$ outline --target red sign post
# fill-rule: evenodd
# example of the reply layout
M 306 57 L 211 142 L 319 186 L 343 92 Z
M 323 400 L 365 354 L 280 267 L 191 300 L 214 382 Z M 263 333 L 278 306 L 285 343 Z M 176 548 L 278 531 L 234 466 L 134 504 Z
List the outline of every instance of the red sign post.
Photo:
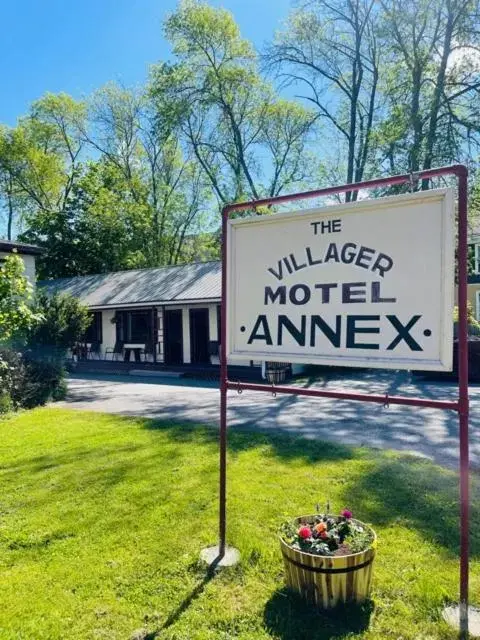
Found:
M 248 390 L 272 393 L 334 398 L 344 400 L 403 405 L 422 408 L 433 408 L 457 412 L 459 421 L 460 481 L 460 621 L 461 638 L 466 638 L 468 634 L 469 539 L 469 443 L 468 426 L 469 406 L 468 383 L 467 297 L 467 168 L 461 164 L 418 172 L 414 175 L 408 174 L 376 179 L 358 183 L 335 186 L 317 190 L 228 205 L 222 211 L 222 298 L 221 311 L 220 410 L 220 467 L 219 516 L 219 559 L 224 557 L 226 549 L 226 463 L 227 441 L 227 390 Z M 448 400 L 421 398 L 322 390 L 260 384 L 243 383 L 228 380 L 226 344 L 227 340 L 227 257 L 227 244 L 228 220 L 232 213 L 244 210 L 354 191 L 410 183 L 414 180 L 426 180 L 443 176 L 456 176 L 458 188 L 458 231 L 457 258 L 459 319 L 458 324 L 458 396 L 456 400 Z

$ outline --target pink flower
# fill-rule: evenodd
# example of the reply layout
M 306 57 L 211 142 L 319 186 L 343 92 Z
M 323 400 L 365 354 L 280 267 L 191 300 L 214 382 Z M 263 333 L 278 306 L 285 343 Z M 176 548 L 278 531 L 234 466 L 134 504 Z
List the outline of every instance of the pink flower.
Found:
M 352 513 L 350 510 L 346 509 L 344 509 L 341 514 L 341 515 L 347 519 L 351 519 L 352 517 Z
M 311 537 L 312 533 L 310 528 L 307 526 L 303 526 L 299 528 L 298 532 L 298 536 L 303 539 L 307 539 Z

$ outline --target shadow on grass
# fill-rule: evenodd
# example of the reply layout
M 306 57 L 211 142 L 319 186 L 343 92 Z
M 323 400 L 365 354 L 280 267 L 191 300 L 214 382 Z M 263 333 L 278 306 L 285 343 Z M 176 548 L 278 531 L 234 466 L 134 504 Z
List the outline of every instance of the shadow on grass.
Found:
M 365 463 L 361 472 L 347 478 L 343 492 L 343 503 L 352 506 L 359 518 L 374 525 L 388 526 L 398 521 L 421 533 L 425 539 L 441 545 L 450 553 L 457 555 L 459 551 L 459 526 L 458 475 L 431 462 L 406 454 L 385 455 L 365 448 L 355 448 L 328 442 L 304 439 L 297 436 L 258 433 L 254 431 L 232 429 L 228 436 L 228 452 L 235 454 L 255 448 L 268 447 L 273 455 L 287 461 L 298 459 L 314 464 L 332 461 L 363 459 Z M 148 429 L 168 430 L 169 440 L 186 443 L 192 441 L 210 443 L 216 447 L 219 432 L 215 429 L 187 425 L 180 428 L 162 422 L 154 421 L 144 423 Z M 471 531 L 470 552 L 472 557 L 480 556 L 480 505 L 476 499 L 471 506 Z M 472 497 L 477 496 L 480 483 L 477 477 L 472 473 Z
M 277 456 L 285 461 L 297 459 L 307 462 L 316 463 L 324 461 L 347 460 L 360 457 L 359 450 L 351 447 L 324 441 L 304 439 L 294 435 L 263 433 L 249 429 L 242 428 L 229 430 L 228 437 L 228 452 L 235 454 L 255 448 L 268 447 L 273 455 Z M 146 429 L 168 432 L 168 436 L 171 441 L 184 443 L 195 442 L 217 445 L 219 441 L 219 433 L 218 429 L 206 426 L 190 424 L 180 425 L 174 425 L 170 422 L 151 420 L 144 423 Z
M 337 608 L 329 612 L 323 612 L 306 603 L 296 594 L 284 588 L 275 592 L 271 599 L 267 602 L 264 613 L 264 624 L 268 631 L 281 640 L 327 640 L 331 638 L 351 637 L 352 635 L 361 633 L 368 628 L 374 604 L 370 601 L 361 606 L 349 605 Z
M 217 574 L 218 563 L 220 562 L 221 558 L 217 557 L 207 569 L 203 577 L 194 588 L 175 609 L 171 612 L 162 626 L 156 630 L 147 634 L 144 638 L 144 640 L 154 640 L 159 637 L 161 633 L 176 623 L 182 615 L 191 605 L 194 601 L 202 595 L 206 587 Z
M 366 472 L 360 475 L 343 489 L 345 502 L 353 506 L 360 519 L 375 525 L 388 526 L 397 522 L 420 532 L 425 539 L 442 546 L 452 554 L 458 554 L 460 542 L 459 533 L 459 484 L 457 474 L 443 469 L 429 462 L 420 460 L 410 456 L 389 457 L 378 457 Z M 480 552 L 480 511 L 478 501 L 474 500 L 471 505 L 470 538 L 470 556 L 478 556 Z M 477 477 L 472 477 L 472 497 L 478 495 L 479 483 Z

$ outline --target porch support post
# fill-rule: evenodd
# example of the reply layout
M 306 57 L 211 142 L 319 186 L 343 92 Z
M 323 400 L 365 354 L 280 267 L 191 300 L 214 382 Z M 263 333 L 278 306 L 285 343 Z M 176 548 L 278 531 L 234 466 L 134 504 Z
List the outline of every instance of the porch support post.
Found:
M 153 362 L 156 363 L 157 361 L 157 356 L 158 334 L 158 312 L 157 307 L 153 306 L 152 308 L 151 321 L 152 346 L 153 352 Z

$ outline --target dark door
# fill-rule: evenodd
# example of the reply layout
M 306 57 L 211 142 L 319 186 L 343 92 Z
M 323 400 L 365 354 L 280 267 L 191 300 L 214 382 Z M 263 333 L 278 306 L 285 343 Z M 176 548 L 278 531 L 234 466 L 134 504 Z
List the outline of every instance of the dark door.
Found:
M 183 337 L 182 314 L 182 310 L 165 310 L 164 317 L 164 342 L 165 364 L 175 365 L 179 364 L 183 364 Z
M 190 332 L 191 362 L 194 364 L 205 364 L 210 363 L 209 346 L 209 313 L 208 309 L 201 308 L 199 309 L 190 309 Z

